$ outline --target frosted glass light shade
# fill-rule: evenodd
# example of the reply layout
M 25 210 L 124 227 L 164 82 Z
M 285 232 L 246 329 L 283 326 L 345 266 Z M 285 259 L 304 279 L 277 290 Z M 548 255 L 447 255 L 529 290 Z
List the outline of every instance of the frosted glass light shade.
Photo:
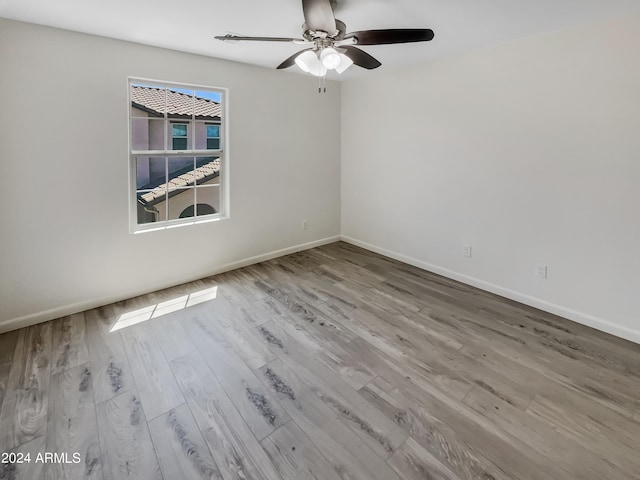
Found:
M 323 49 L 320 55 L 320 58 L 324 66 L 329 70 L 336 69 L 340 64 L 342 62 L 339 54 L 334 48 L 328 47 Z
M 296 57 L 295 62 L 302 70 L 313 75 L 318 76 L 323 76 L 327 74 L 327 70 L 318 56 L 317 51 L 309 50 L 304 52 Z
M 339 54 L 340 59 L 340 63 L 339 64 L 335 69 L 340 75 L 342 73 L 353 64 L 353 62 L 349 57 L 342 53 Z

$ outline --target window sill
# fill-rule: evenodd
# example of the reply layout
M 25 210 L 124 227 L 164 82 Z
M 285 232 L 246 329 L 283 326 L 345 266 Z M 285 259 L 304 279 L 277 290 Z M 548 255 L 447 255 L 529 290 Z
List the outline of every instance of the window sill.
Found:
M 147 224 L 143 226 L 135 226 L 130 229 L 130 233 L 135 235 L 139 234 L 174 229 L 194 225 L 198 225 L 212 223 L 227 220 L 231 217 L 228 216 L 217 215 L 210 217 L 204 217 L 200 219 L 193 219 L 165 222 L 161 225 Z

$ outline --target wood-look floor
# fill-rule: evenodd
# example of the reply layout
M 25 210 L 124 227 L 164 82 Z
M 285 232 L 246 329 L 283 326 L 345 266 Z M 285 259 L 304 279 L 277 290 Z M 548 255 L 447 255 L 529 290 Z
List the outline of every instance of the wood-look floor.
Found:
M 2 335 L 0 339 L 0 452 L 31 453 L 31 463 L 0 465 L 0 479 L 114 479 L 405 480 L 525 480 L 626 480 L 640 477 L 640 346 L 343 243 L 336 243 Z M 69 463 L 34 461 L 45 452 L 68 453 Z M 72 454 L 79 453 L 80 463 L 73 463 Z

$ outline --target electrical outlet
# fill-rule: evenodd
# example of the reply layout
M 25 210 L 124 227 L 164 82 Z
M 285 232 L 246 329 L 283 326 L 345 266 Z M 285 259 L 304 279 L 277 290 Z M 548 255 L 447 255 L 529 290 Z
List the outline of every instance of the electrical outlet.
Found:
M 302 223 L 302 229 L 304 230 L 308 230 L 308 222 L 307 220 L 303 220 Z
M 547 265 L 539 264 L 537 264 L 535 270 L 535 276 L 539 278 L 546 279 L 548 275 L 548 269 Z
M 472 246 L 470 245 L 463 245 L 463 256 L 467 258 L 471 258 L 472 256 Z

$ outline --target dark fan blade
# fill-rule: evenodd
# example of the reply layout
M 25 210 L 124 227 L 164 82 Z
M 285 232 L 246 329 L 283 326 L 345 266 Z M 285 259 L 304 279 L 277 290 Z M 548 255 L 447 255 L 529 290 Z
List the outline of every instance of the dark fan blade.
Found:
M 354 64 L 370 70 L 381 66 L 381 63 L 376 59 L 367 53 L 362 50 L 352 46 L 341 46 L 340 49 L 347 50 L 343 53 L 352 60 Z
M 305 21 L 309 29 L 316 31 L 323 31 L 331 35 L 335 34 L 336 30 L 336 24 L 334 15 L 330 0 L 302 0 L 302 4 Z
M 223 36 L 216 36 L 213 38 L 223 41 L 227 42 L 242 41 L 256 41 L 279 42 L 304 43 L 306 41 L 302 39 L 279 37 L 253 37 L 239 36 L 227 34 Z
M 431 41 L 434 37 L 434 32 L 430 29 L 387 29 L 385 30 L 369 30 L 350 33 L 344 38 L 356 37 L 357 41 L 356 45 L 369 45 L 392 44 Z
M 295 64 L 295 60 L 298 56 L 304 52 L 309 50 L 313 50 L 313 48 L 309 48 L 298 52 L 294 54 L 281 63 L 277 68 L 278 69 L 283 69 L 288 68 L 294 65 Z

